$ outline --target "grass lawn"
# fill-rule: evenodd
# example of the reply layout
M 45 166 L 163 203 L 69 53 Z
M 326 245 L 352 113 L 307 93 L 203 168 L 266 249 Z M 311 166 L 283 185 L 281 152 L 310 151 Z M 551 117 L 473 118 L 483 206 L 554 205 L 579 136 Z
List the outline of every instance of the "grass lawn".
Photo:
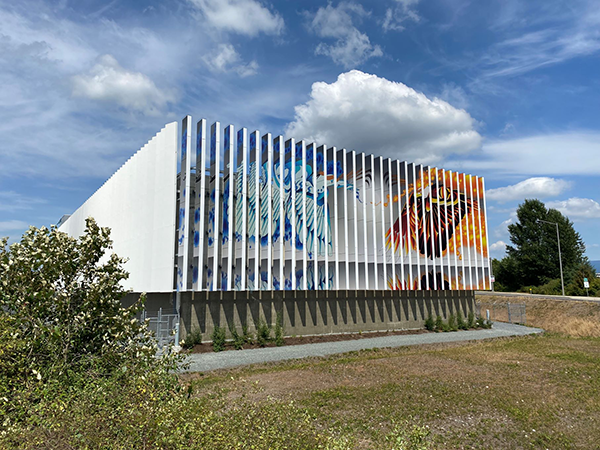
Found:
M 505 339 L 476 343 L 367 351 L 316 360 L 259 366 L 189 377 L 197 396 L 222 400 L 220 404 L 230 407 L 240 402 L 252 404 L 258 409 L 278 404 L 292 404 L 310 416 L 314 427 L 349 442 L 349 448 L 395 448 L 393 442 L 423 439 L 433 448 L 597 448 L 600 443 L 600 338 L 573 338 L 556 334 Z

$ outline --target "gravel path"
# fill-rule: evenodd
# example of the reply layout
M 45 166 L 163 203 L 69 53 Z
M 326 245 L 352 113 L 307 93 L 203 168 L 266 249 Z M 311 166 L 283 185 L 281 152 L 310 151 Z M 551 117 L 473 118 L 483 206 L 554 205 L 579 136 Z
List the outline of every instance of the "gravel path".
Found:
M 392 347 L 476 340 L 501 337 L 518 336 L 541 333 L 542 329 L 504 323 L 495 322 L 492 329 L 475 330 L 446 333 L 432 333 L 377 337 L 365 339 L 275 347 L 211 353 L 192 354 L 188 356 L 189 367 L 187 372 L 201 372 L 260 363 L 323 356 L 367 349 Z

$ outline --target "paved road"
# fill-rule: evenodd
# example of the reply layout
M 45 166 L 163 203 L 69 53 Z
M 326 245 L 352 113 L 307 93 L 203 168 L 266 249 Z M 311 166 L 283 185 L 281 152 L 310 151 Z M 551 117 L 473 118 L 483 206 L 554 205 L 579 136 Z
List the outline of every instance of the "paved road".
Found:
M 543 332 L 542 329 L 504 323 L 496 322 L 492 329 L 463 331 L 450 333 L 432 333 L 377 337 L 365 339 L 275 347 L 211 353 L 193 354 L 188 357 L 189 367 L 188 372 L 202 372 L 259 363 L 323 356 L 367 349 L 405 346 L 486 339 L 500 337 L 518 336 Z
M 476 300 L 479 301 L 486 298 L 490 296 L 507 297 L 526 297 L 544 299 L 558 300 L 571 301 L 587 301 L 591 302 L 600 303 L 600 297 L 592 297 L 572 296 L 550 295 L 529 294 L 525 293 L 494 292 L 488 291 L 476 291 Z

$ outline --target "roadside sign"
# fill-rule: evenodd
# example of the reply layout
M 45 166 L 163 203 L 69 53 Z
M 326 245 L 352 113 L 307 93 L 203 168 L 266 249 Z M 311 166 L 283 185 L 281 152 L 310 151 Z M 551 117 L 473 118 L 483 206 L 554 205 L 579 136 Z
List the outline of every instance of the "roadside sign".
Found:
M 585 280 L 584 278 L 584 287 L 585 289 L 589 289 L 589 283 L 586 278 Z
M 490 279 L 492 283 L 495 282 L 495 277 L 492 275 Z

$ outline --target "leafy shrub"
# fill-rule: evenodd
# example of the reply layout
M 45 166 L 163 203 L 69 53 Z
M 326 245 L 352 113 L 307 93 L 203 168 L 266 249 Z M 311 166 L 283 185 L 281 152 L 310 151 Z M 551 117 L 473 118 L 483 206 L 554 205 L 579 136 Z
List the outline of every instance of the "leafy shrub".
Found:
M 242 336 L 245 343 L 249 344 L 253 344 L 253 336 L 251 332 L 250 334 L 248 327 L 246 323 L 245 322 L 242 326 Z
M 274 341 L 277 347 L 278 346 L 282 346 L 285 344 L 284 340 L 283 319 L 282 314 L 278 312 L 274 331 L 275 338 L 274 336 Z
M 186 336 L 186 337 L 180 344 L 183 348 L 188 349 L 192 349 L 196 345 L 201 344 L 202 340 L 202 332 L 200 328 L 193 328 Z
M 438 332 L 442 331 L 446 331 L 444 328 L 444 323 L 441 316 L 438 315 L 436 318 L 435 323 L 435 331 Z
M 434 331 L 435 329 L 435 322 L 433 318 L 431 311 L 425 321 L 425 328 L 430 331 Z
M 477 318 L 477 326 L 481 328 L 487 329 L 491 329 L 493 324 L 491 320 L 488 320 L 481 317 Z
M 450 314 L 450 315 L 448 318 L 448 329 L 451 331 L 457 331 L 458 329 L 458 327 L 456 317 L 454 314 Z
M 457 325 L 458 329 L 465 330 L 467 329 L 467 324 L 464 319 L 460 310 L 459 310 L 457 314 Z
M 260 347 L 264 347 L 271 339 L 271 329 L 269 325 L 265 322 L 259 319 L 256 325 L 256 342 Z
M 213 349 L 216 353 L 222 351 L 225 349 L 226 337 L 226 328 L 216 325 L 211 336 Z
M 473 311 L 469 311 L 468 316 L 467 323 L 467 327 L 470 328 L 475 328 L 476 324 L 475 315 Z
M 237 330 L 232 323 L 229 327 L 230 328 L 230 332 L 232 337 L 233 343 L 234 348 L 237 350 L 243 349 L 243 346 L 245 342 L 243 335 L 240 335 Z
M 121 300 L 127 292 L 120 283 L 129 276 L 123 268 L 123 259 L 113 254 L 105 260 L 104 255 L 112 245 L 109 228 L 101 228 L 89 217 L 83 235 L 77 239 L 59 231 L 56 227 L 29 228 L 18 243 L 7 246 L 7 239 L 0 239 L 0 417 L 4 418 L 3 425 L 8 428 L 23 421 L 35 420 L 37 408 L 60 404 L 61 398 L 71 391 L 76 392 L 83 386 L 103 384 L 105 380 L 116 380 L 121 383 L 153 378 L 171 383 L 171 376 L 181 359 L 167 351 L 158 359 L 156 342 L 146 324 L 136 318 L 143 308 L 145 294 L 132 307 L 122 308 Z

